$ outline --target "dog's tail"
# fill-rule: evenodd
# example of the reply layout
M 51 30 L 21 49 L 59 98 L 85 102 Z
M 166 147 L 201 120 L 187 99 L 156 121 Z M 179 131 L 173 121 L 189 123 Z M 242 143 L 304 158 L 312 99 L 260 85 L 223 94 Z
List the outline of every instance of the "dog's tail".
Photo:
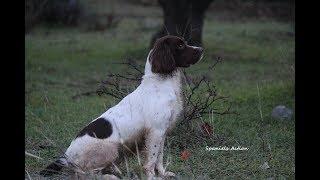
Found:
M 40 170 L 40 175 L 47 177 L 48 176 L 52 176 L 54 174 L 58 174 L 62 169 L 62 168 L 67 166 L 68 164 L 67 159 L 63 156 L 61 156 L 61 157 L 47 166 L 46 168 L 41 171 Z

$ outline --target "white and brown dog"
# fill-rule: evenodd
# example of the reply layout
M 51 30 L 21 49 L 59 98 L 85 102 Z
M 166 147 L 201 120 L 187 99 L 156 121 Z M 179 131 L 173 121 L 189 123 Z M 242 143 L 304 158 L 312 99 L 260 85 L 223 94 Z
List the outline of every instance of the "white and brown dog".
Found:
M 161 177 L 170 176 L 174 176 L 174 173 L 166 171 L 163 166 L 163 152 L 166 134 L 174 125 L 183 108 L 181 93 L 181 72 L 180 68 L 184 68 L 196 63 L 203 57 L 203 48 L 191 46 L 187 45 L 185 41 L 178 37 L 168 35 L 157 40 L 153 48 L 148 55 L 145 67 L 145 73 L 142 81 L 135 91 L 134 91 L 121 100 L 118 104 L 108 110 L 90 123 L 83 129 L 78 134 L 66 151 L 66 153 L 40 173 L 43 175 L 48 175 L 52 172 L 60 171 L 64 166 L 71 167 L 76 167 L 80 170 L 86 172 L 96 169 L 101 169 L 112 165 L 121 155 L 120 151 L 124 147 L 131 147 L 136 143 L 144 143 L 146 150 L 146 161 L 144 165 L 145 172 L 149 180 L 154 176 L 156 170 Z

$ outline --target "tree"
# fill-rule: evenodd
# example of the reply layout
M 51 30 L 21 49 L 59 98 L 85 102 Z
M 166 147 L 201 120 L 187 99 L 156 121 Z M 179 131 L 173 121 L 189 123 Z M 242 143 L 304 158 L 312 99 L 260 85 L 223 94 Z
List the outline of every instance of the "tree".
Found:
M 208 8 L 212 0 L 157 0 L 163 10 L 164 18 L 164 24 L 158 32 L 154 34 L 151 40 L 150 48 L 152 48 L 155 41 L 159 38 L 164 36 L 168 34 L 175 35 L 183 37 L 187 40 L 188 44 L 196 46 L 202 46 L 202 32 L 204 21 L 205 12 Z

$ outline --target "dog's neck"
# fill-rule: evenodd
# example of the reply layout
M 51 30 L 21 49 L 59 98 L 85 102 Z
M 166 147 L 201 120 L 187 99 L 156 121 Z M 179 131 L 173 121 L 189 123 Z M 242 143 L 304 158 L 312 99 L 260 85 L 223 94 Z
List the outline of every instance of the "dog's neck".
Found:
M 144 77 L 153 76 L 156 74 L 154 73 L 153 73 L 151 69 L 151 65 L 149 59 L 150 55 L 152 51 L 151 49 L 149 53 L 150 54 L 148 54 L 145 66 L 145 70 Z
M 180 83 L 181 77 L 181 70 L 182 69 L 178 68 L 176 70 L 169 75 L 162 75 L 155 73 L 152 72 L 151 67 L 150 61 L 149 58 L 152 51 L 151 49 L 148 55 L 145 66 L 145 74 L 144 72 L 143 80 L 150 79 L 150 78 L 153 79 L 165 81 L 169 80 L 170 81 L 176 81 L 176 83 Z

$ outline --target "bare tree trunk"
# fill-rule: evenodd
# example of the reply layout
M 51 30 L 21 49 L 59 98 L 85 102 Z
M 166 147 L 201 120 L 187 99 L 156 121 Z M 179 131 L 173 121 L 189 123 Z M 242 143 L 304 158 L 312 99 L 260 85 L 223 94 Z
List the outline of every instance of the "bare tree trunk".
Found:
M 190 45 L 201 46 L 202 44 L 202 31 L 204 22 L 204 18 L 205 12 L 212 1 L 213 0 L 158 0 L 159 3 L 163 10 L 164 18 L 164 24 L 162 28 L 158 32 L 154 34 L 151 40 L 150 48 L 152 48 L 155 40 L 168 34 L 184 37 Z

